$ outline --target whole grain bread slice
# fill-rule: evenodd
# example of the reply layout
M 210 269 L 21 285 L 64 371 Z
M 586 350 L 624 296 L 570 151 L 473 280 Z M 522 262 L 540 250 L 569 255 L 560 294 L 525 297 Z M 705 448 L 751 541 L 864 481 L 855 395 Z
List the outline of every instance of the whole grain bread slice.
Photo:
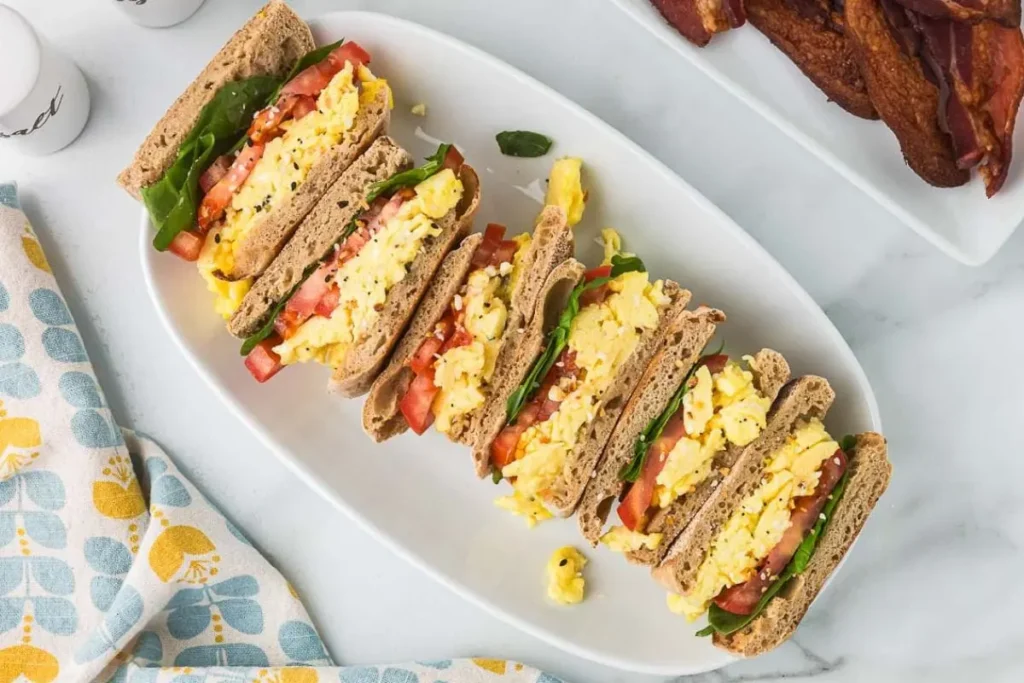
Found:
M 434 328 L 449 308 L 451 301 L 461 288 L 470 270 L 473 256 L 483 237 L 479 232 L 466 237 L 459 246 L 446 256 L 401 340 L 396 347 L 387 366 L 374 382 L 364 403 L 362 416 L 364 432 L 376 442 L 381 442 L 405 432 L 409 427 L 399 407 L 399 403 L 414 378 L 414 373 L 408 366 L 408 362 L 425 338 L 434 332 Z
M 875 505 L 888 486 L 892 469 L 887 457 L 886 441 L 881 434 L 866 432 L 858 435 L 850 457 L 849 477 L 845 491 L 822 535 L 805 571 L 792 579 L 767 605 L 764 611 L 743 629 L 728 635 L 715 634 L 712 639 L 715 645 L 740 656 L 750 657 L 759 655 L 778 646 L 792 635 L 813 601 L 855 541 Z
M 300 225 L 279 255 L 254 283 L 228 324 L 228 332 L 242 339 L 256 332 L 265 322 L 270 311 L 300 281 L 307 267 L 325 258 L 342 237 L 345 228 L 362 209 L 368 188 L 372 183 L 382 181 L 412 166 L 412 157 L 391 139 L 385 136 L 379 138 L 350 166 L 324 195 Z
M 683 314 L 692 294 L 671 280 L 665 280 L 664 292 L 670 301 L 662 308 L 658 326 L 643 333 L 636 348 L 616 375 L 615 380 L 603 394 L 596 408 L 596 417 L 584 427 L 586 433 L 575 449 L 569 454 L 562 472 L 544 497 L 545 506 L 554 513 L 564 517 L 572 515 L 584 492 L 585 488 L 597 471 L 608 440 L 626 405 L 655 354 L 671 339 L 670 331 Z
M 349 398 L 359 396 L 367 392 L 387 361 L 391 352 L 404 332 L 415 311 L 446 255 L 469 231 L 479 206 L 480 196 L 479 180 L 474 170 L 467 164 L 463 164 L 458 174 L 463 186 L 463 196 L 457 206 L 437 222 L 441 229 L 441 233 L 427 240 L 419 254 L 411 264 L 405 278 L 391 288 L 377 320 L 365 336 L 348 351 L 341 365 L 332 374 L 330 385 L 332 391 Z
M 449 254 L 423 299 L 406 333 L 392 355 L 388 365 L 371 388 L 363 409 L 363 428 L 369 436 L 379 442 L 404 432 L 408 426 L 397 404 L 407 390 L 414 376 L 408 365 L 409 360 L 446 312 L 452 300 L 462 287 L 471 270 L 472 257 L 482 238 L 478 233 L 466 238 L 459 248 Z M 523 276 L 519 278 L 511 295 L 505 329 L 500 340 L 496 368 L 500 362 L 501 354 L 512 353 L 511 342 L 533 311 L 537 297 L 547 275 L 555 266 L 571 256 L 573 249 L 573 237 L 564 212 L 560 207 L 547 207 L 540 215 L 530 244 L 520 262 Z M 454 441 L 470 446 L 474 443 L 485 406 L 456 420 L 447 436 Z M 484 390 L 489 397 L 491 391 L 488 385 Z
M 683 530 L 721 484 L 724 476 L 735 468 L 741 459 L 748 462 L 755 457 L 751 454 L 762 452 L 756 438 L 752 443 L 742 447 L 730 444 L 715 457 L 710 475 L 690 493 L 675 500 L 668 507 L 658 510 L 652 517 L 647 526 L 647 533 L 659 533 L 663 535 L 663 542 L 653 550 L 646 547 L 626 555 L 627 560 L 636 564 L 654 566 L 664 558 L 672 542 Z M 762 395 L 774 401 L 790 378 L 790 368 L 782 355 L 770 349 L 763 349 L 755 355 L 751 364 L 755 385 Z M 780 428 L 779 418 L 776 414 L 776 423 L 768 423 L 766 429 Z
M 715 333 L 715 328 L 727 318 L 720 310 L 701 306 L 697 310 L 684 312 L 670 331 L 666 344 L 655 356 L 646 370 L 607 443 L 602 462 L 595 476 L 587 485 L 577 509 L 577 520 L 582 533 L 592 546 L 597 546 L 612 503 L 623 493 L 626 484 L 620 478 L 620 473 L 632 461 L 635 441 L 652 421 L 659 416 L 701 355 L 702 350 Z
M 306 216 L 353 162 L 364 153 L 375 140 L 387 130 L 390 117 L 390 90 L 385 87 L 377 90 L 374 99 L 361 105 L 351 129 L 345 133 L 341 141 L 327 152 L 312 168 L 304 181 L 287 199 L 263 216 L 236 245 L 234 268 L 229 276 L 235 280 L 254 277 L 263 272 L 284 246 Z
M 518 328 L 509 322 L 509 328 L 516 331 L 512 343 L 507 344 L 508 353 L 500 354 L 496 362 L 491 391 L 491 398 L 482 411 L 472 453 L 476 475 L 482 478 L 490 472 L 490 450 L 491 444 L 505 425 L 507 418 L 507 402 L 512 393 L 518 388 L 531 366 L 544 349 L 547 335 L 556 327 L 572 291 L 583 277 L 586 267 L 574 258 L 568 258 L 551 270 L 538 295 L 534 310 L 528 322 L 523 320 Z
M 141 189 L 159 180 L 176 159 L 181 140 L 191 132 L 203 107 L 210 102 L 220 88 L 230 82 L 260 75 L 268 75 L 284 78 L 299 58 L 316 47 L 309 27 L 281 0 L 271 0 L 234 34 L 160 119 L 135 153 L 132 163 L 118 175 L 118 183 L 136 199 L 141 199 Z
M 752 493 L 760 481 L 767 460 L 785 441 L 799 419 L 812 417 L 823 418 L 836 396 L 826 379 L 816 376 L 803 376 L 788 383 L 780 392 L 769 414 L 768 425 L 757 439 L 744 449 L 729 472 L 667 550 L 666 557 L 652 572 L 652 576 L 670 591 L 685 594 L 692 589 L 699 568 L 703 562 L 712 543 L 743 499 Z

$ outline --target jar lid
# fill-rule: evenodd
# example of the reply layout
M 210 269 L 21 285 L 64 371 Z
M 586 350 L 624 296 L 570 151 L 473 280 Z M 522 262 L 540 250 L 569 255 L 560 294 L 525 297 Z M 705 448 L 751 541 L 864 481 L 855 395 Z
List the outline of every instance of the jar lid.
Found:
M 0 116 L 8 113 L 22 102 L 29 94 L 35 85 L 39 74 L 41 57 L 40 43 L 34 30 L 27 20 L 9 6 L 0 4 L 0 62 L 3 66 L 0 70 Z

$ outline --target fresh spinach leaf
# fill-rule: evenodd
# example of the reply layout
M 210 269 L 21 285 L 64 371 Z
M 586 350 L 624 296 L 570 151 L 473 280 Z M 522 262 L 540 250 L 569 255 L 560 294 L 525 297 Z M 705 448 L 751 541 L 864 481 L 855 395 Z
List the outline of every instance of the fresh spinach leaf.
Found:
M 492 469 L 492 482 L 495 484 L 499 484 L 503 479 L 503 474 L 499 468 L 496 467 Z
M 696 363 L 688 372 L 684 378 L 681 385 L 673 395 L 666 408 L 658 417 L 651 421 L 635 442 L 633 458 L 620 474 L 620 479 L 627 482 L 636 482 L 644 468 L 649 448 L 660 436 L 668 422 L 682 404 L 684 396 L 689 389 L 690 380 L 696 369 Z
M 452 146 L 446 143 L 440 145 L 434 155 L 427 157 L 425 165 L 398 173 L 385 180 L 376 182 L 370 186 L 366 200 L 369 204 L 385 193 L 392 193 L 400 189 L 414 186 L 439 172 L 443 167 L 445 158 Z
M 315 270 L 321 265 L 318 261 L 307 266 L 299 282 L 292 287 L 285 296 L 278 301 L 268 314 L 268 318 L 262 327 L 244 340 L 240 350 L 240 355 L 246 356 L 261 342 L 270 337 L 274 330 L 274 324 L 278 316 L 284 308 L 289 300 Z
M 573 290 L 555 328 L 549 334 L 548 341 L 544 351 L 534 363 L 523 382 L 509 398 L 506 405 L 507 411 L 507 422 L 511 424 L 522 410 L 531 394 L 540 386 L 540 382 L 554 364 L 566 346 L 572 322 L 580 310 L 580 298 L 584 292 L 595 289 L 628 272 L 644 272 L 646 269 L 641 259 L 634 255 L 621 255 L 617 254 L 612 257 L 611 275 L 607 277 L 599 277 L 589 282 L 581 282 Z
M 764 610 L 768 603 L 791 579 L 805 571 L 821 536 L 845 490 L 849 477 L 848 470 L 836 484 L 817 522 L 798 548 L 790 562 L 779 576 L 768 588 L 749 615 L 740 615 L 729 612 L 712 603 L 708 611 L 708 626 L 695 633 L 699 636 L 707 636 L 716 633 L 728 635 L 745 627 Z M 849 442 L 844 438 L 843 443 Z
M 324 60 L 330 53 L 344 42 L 344 37 L 342 39 L 330 44 L 319 47 L 307 53 L 296 63 L 274 91 L 272 96 L 269 101 L 272 103 L 276 101 L 282 88 L 298 74 L 307 68 Z
M 152 242 L 159 251 L 167 250 L 177 233 L 191 228 L 195 221 L 199 200 L 198 182 L 202 173 L 216 157 L 236 147 L 240 137 L 244 141 L 244 135 L 254 115 L 266 105 L 272 92 L 280 84 L 276 78 L 258 76 L 230 83 L 222 87 L 201 111 L 196 124 L 180 145 L 176 160 L 160 179 L 140 192 L 157 234 Z
M 529 131 L 502 131 L 495 136 L 502 154 L 509 156 L 525 158 L 531 158 L 543 156 L 550 151 L 553 141 L 548 137 L 538 133 Z

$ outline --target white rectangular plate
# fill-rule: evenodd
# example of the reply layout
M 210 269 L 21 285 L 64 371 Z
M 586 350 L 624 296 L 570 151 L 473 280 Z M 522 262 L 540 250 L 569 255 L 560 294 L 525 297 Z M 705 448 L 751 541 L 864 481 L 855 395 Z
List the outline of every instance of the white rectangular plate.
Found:
M 463 596 L 522 629 L 579 656 L 624 669 L 661 674 L 697 673 L 723 665 L 731 658 L 693 634 L 697 627 L 667 612 L 663 593 L 643 571 L 602 548 L 588 553 L 588 598 L 571 609 L 554 605 L 545 599 L 543 572 L 550 553 L 564 544 L 581 544 L 575 520 L 547 522 L 534 529 L 491 503 L 508 488 L 475 478 L 468 451 L 432 434 L 419 438 L 411 433 L 377 446 L 360 432 L 361 401 L 326 396 L 327 369 L 315 366 L 290 367 L 265 386 L 255 384 L 243 366 L 238 341 L 227 335 L 193 266 L 151 249 L 151 227 L 143 214 L 140 247 L 144 271 L 153 300 L 170 333 L 210 386 L 255 433 L 311 486 L 404 557 Z M 616 131 L 554 92 L 482 52 L 420 26 L 374 13 L 340 12 L 312 22 L 319 44 L 345 36 L 371 51 L 375 73 L 389 79 L 397 96 L 391 133 L 420 158 L 433 151 L 419 125 L 438 138 L 454 141 L 480 173 L 484 198 L 477 225 L 492 221 L 507 224 L 513 233 L 528 229 L 540 207 L 528 189 L 540 190 L 554 155 L 582 155 L 590 194 L 587 215 L 578 228 L 579 254 L 590 263 L 598 262 L 597 229 L 611 224 L 622 229 L 628 249 L 639 253 L 656 276 L 675 278 L 694 291 L 694 300 L 722 307 L 731 319 L 722 328 L 728 351 L 740 355 L 768 345 L 785 353 L 797 372 L 818 372 L 831 379 L 839 396 L 828 421 L 835 433 L 880 428 L 877 406 L 861 367 L 840 335 L 817 305 L 759 245 L 702 196 Z M 493 135 L 508 128 L 542 131 L 557 141 L 552 155 L 534 161 L 501 156 Z M 427 103 L 429 115 L 421 119 L 408 113 L 413 103 Z
M 613 0 L 619 7 L 747 105 L 754 109 L 929 241 L 956 260 L 969 265 L 979 265 L 991 259 L 1024 219 L 1024 181 L 1019 157 L 1013 164 L 1003 189 L 992 199 L 986 199 L 983 184 L 976 172 L 970 183 L 958 188 L 933 188 L 913 173 L 905 163 L 894 135 L 881 121 L 868 121 L 855 117 L 834 104 L 779 50 L 751 25 L 716 36 L 706 48 L 695 47 L 665 21 L 649 0 Z M 1019 151 L 1024 143 L 1024 130 L 1018 125 L 1014 137 L 1014 148 Z

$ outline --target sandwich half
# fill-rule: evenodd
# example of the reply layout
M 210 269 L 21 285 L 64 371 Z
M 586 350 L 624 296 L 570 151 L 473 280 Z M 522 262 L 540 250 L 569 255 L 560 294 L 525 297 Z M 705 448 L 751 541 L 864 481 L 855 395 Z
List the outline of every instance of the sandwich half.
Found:
M 381 138 L 368 152 L 368 157 L 331 188 L 307 218 L 286 249 L 253 289 L 251 307 L 243 304 L 234 332 L 248 335 L 242 349 L 248 368 L 257 380 L 264 381 L 288 364 L 313 361 L 332 367 L 332 388 L 346 397 L 365 393 L 383 366 L 448 252 L 469 230 L 479 202 L 479 184 L 475 173 L 453 146 L 444 144 L 420 167 L 408 169 L 408 155 L 388 138 Z M 399 170 L 385 179 L 365 183 L 386 168 Z M 256 314 L 277 297 L 276 305 L 264 314 Z
M 531 323 L 517 339 L 517 353 L 494 372 L 505 381 L 494 388 L 494 399 L 487 407 L 473 453 L 478 474 L 507 478 L 513 493 L 496 501 L 498 505 L 526 518 L 530 525 L 556 515 L 567 516 L 574 510 L 592 473 L 596 470 L 606 442 L 647 365 L 663 343 L 672 322 L 681 314 L 691 295 L 672 281 L 652 280 L 639 257 L 621 252 L 620 239 L 614 231 L 604 230 L 605 264 L 588 272 L 574 258 L 560 264 L 549 276 Z
M 432 424 L 454 441 L 472 445 L 478 433 L 482 409 L 488 400 L 495 367 L 500 364 L 502 355 L 515 354 L 514 341 L 531 319 L 542 286 L 549 272 L 573 254 L 573 235 L 564 209 L 551 205 L 543 210 L 532 235 L 526 232 L 506 241 L 504 226 L 489 224 L 484 234 L 471 234 L 446 258 L 388 365 L 372 386 L 363 410 L 363 429 L 376 441 L 382 441 L 411 428 L 420 435 Z
M 724 476 L 741 462 L 754 460 L 764 449 L 771 431 L 788 429 L 781 419 L 768 416 L 773 402 L 789 378 L 789 366 L 781 354 L 766 348 L 754 355 L 735 360 L 720 352 L 702 353 L 698 344 L 707 342 L 724 315 L 719 311 L 703 308 L 684 316 L 684 323 L 669 345 L 656 356 L 613 434 L 597 476 L 590 482 L 579 519 L 582 532 L 593 545 L 599 540 L 613 550 L 624 553 L 630 562 L 653 566 L 661 560 L 670 545 L 719 486 Z M 620 522 L 603 535 L 601 531 L 610 506 L 617 497 L 622 499 L 616 509 Z
M 226 320 L 232 316 L 255 277 L 267 267 L 322 195 L 388 125 L 391 95 L 387 84 L 369 71 L 370 55 L 355 42 L 339 42 L 314 49 L 309 29 L 284 3 L 274 0 L 231 39 L 155 127 L 118 180 L 130 193 L 142 199 L 157 230 L 153 245 L 195 263 L 215 298 L 215 308 Z
M 788 429 L 768 436 L 769 447 L 754 462 L 741 461 L 726 478 L 673 545 L 665 561 L 652 573 L 669 591 L 669 608 L 693 621 L 707 612 L 709 625 L 698 634 L 712 636 L 715 644 L 737 654 L 753 657 L 777 646 L 791 635 L 810 604 L 854 540 L 888 483 L 891 472 L 883 437 L 872 432 L 844 439 L 841 446 L 827 431 L 822 421 L 835 396 L 825 379 L 807 375 L 787 385 L 772 410 L 778 416 L 784 416 Z

